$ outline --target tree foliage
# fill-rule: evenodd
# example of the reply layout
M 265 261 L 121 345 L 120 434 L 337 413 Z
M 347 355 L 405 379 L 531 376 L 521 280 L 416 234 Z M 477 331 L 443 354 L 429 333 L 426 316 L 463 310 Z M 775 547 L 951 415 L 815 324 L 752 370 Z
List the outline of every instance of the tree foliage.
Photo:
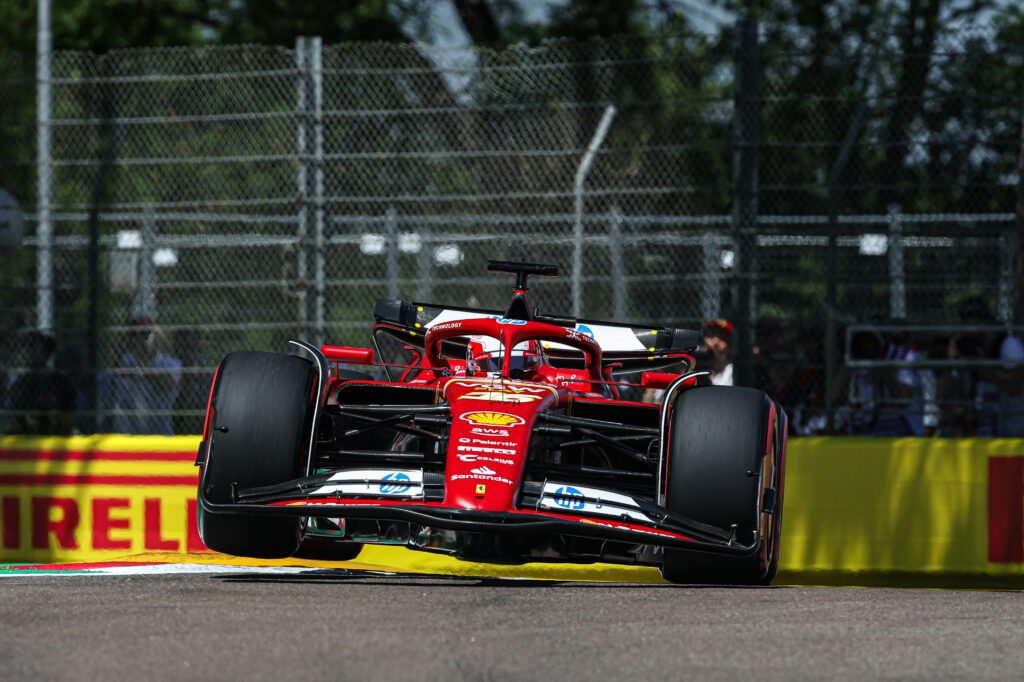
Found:
M 451 0 L 455 15 L 476 50 L 476 79 L 466 93 L 455 93 L 436 64 L 421 53 L 377 51 L 368 65 L 355 45 L 333 50 L 325 69 L 356 67 L 326 109 L 373 108 L 372 103 L 461 112 L 458 126 L 442 115 L 430 123 L 398 113 L 335 117 L 326 128 L 326 146 L 349 159 L 328 169 L 353 194 L 390 196 L 402 191 L 472 196 L 482 187 L 514 186 L 537 192 L 548 175 L 571 175 L 608 102 L 620 110 L 590 182 L 635 189 L 632 212 L 653 215 L 727 214 L 731 203 L 733 29 L 727 21 L 719 33 L 695 34 L 697 0 L 564 0 L 548 3 L 547 21 L 538 23 L 525 0 Z M 998 0 L 716 0 L 716 16 L 728 18 L 754 13 L 761 25 L 761 68 L 759 208 L 762 215 L 824 214 L 830 206 L 829 177 L 838 180 L 840 213 L 883 213 L 891 203 L 916 213 L 1006 212 L 1012 209 L 1017 180 L 1024 12 Z M 296 36 L 318 35 L 328 47 L 363 41 L 402 43 L 429 38 L 428 20 L 438 3 L 421 0 L 300 3 L 272 0 L 69 0 L 52 4 L 54 47 L 103 53 L 130 47 L 251 43 L 263 45 L 233 57 L 214 49 L 195 52 L 185 73 L 287 69 L 295 63 L 273 61 L 274 49 L 294 47 Z M 113 201 L 171 203 L 188 191 L 232 192 L 291 186 L 294 168 L 287 163 L 254 161 L 228 175 L 214 162 L 178 166 L 178 175 L 118 166 L 105 178 L 118 193 L 97 195 Z M 232 88 L 195 90 L 187 78 L 171 86 L 122 83 L 64 97 L 67 118 L 145 117 L 153 112 L 201 117 L 239 99 Z M 237 127 L 222 122 L 179 122 L 167 128 L 165 155 L 184 158 L 230 156 Z M 292 150 L 294 88 L 278 92 L 279 101 L 259 103 L 274 115 L 246 128 L 253 149 Z M 22 160 L 4 167 L 7 187 L 23 198 L 32 196 L 33 129 L 0 128 L 4 157 Z M 0 31 L 7 51 L 33 54 L 36 4 L 0 3 Z M 105 127 L 76 143 L 81 157 L 101 158 L 116 134 L 121 156 L 155 156 L 134 128 Z M 557 116 L 538 120 L 532 152 L 553 150 L 541 168 L 515 155 L 524 119 L 508 113 L 525 105 Z M 8 88 L 7 119 L 31 121 L 33 100 L 31 60 L 14 69 L 29 85 Z M 87 193 L 100 176 L 94 164 L 65 168 L 56 192 Z M 548 60 L 561 66 L 529 81 L 501 78 L 498 71 Z M 435 167 L 425 169 L 401 154 L 414 138 L 434 144 Z M 363 79 L 358 71 L 397 65 L 406 73 L 383 85 Z M 994 29 L 974 35 L 949 30 L 983 18 Z M 612 200 L 589 199 L 588 210 L 610 210 Z M 824 268 L 821 257 L 793 269 Z M 559 196 L 538 210 L 560 211 Z
M 414 13 L 424 11 L 429 5 L 421 0 L 363 0 L 359 2 L 292 2 L 280 0 L 62 0 L 51 4 L 51 29 L 54 48 L 60 50 L 84 50 L 100 53 L 122 48 L 247 43 L 294 46 L 296 36 L 319 35 L 328 43 L 350 41 L 409 41 L 401 27 Z M 35 2 L 19 3 L 0 3 L 0 37 L 7 50 L 24 53 L 34 53 L 37 19 Z

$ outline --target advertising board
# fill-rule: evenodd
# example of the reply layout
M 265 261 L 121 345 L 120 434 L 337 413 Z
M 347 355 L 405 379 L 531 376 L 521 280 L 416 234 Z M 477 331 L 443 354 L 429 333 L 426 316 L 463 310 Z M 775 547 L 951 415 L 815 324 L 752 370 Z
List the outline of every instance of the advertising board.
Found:
M 970 439 L 793 438 L 789 440 L 780 571 L 776 584 L 927 584 L 932 577 L 944 584 L 1024 586 L 1024 440 Z M 201 543 L 196 526 L 196 487 L 198 471 L 194 463 L 199 437 L 94 436 L 66 438 L 0 437 L 0 563 L 104 561 L 136 556 L 166 555 L 176 561 L 210 560 L 211 554 Z M 359 561 L 374 557 L 397 568 L 460 572 L 456 560 L 393 548 L 367 547 Z

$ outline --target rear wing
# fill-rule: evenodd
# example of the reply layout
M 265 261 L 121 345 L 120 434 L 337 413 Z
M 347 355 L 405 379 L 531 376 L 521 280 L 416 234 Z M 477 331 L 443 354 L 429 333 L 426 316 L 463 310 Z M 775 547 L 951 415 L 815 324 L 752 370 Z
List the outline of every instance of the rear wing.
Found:
M 586 320 L 537 314 L 533 320 L 575 330 L 594 339 L 601 346 L 604 365 L 619 364 L 618 373 L 653 369 L 677 362 L 685 355 L 697 349 L 701 342 L 701 331 L 651 326 L 641 327 L 604 321 Z M 502 319 L 505 313 L 489 310 L 436 305 L 396 300 L 378 299 L 374 308 L 374 317 L 387 332 L 409 345 L 422 349 L 426 331 L 435 325 L 463 319 L 484 318 Z

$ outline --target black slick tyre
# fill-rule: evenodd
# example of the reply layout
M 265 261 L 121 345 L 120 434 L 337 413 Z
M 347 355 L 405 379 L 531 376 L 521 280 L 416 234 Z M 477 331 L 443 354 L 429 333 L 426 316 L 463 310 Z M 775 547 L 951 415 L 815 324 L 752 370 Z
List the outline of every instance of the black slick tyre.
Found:
M 315 376 L 311 363 L 298 357 L 266 352 L 243 351 L 229 354 L 220 365 L 212 393 L 210 443 L 200 484 L 207 500 L 216 504 L 231 504 L 233 489 L 277 484 L 305 475 L 305 455 L 309 441 L 313 408 Z M 295 554 L 301 539 L 301 518 L 209 512 L 199 505 L 198 531 L 205 545 L 215 551 L 233 555 L 263 558 L 282 558 Z
M 762 494 L 759 476 L 764 460 L 770 424 L 771 401 L 762 391 L 740 387 L 707 386 L 688 390 L 679 395 L 673 408 L 666 474 L 665 503 L 667 508 L 688 518 L 725 529 L 735 526 L 737 543 L 748 545 L 753 543 L 760 525 L 758 497 Z M 763 566 L 764 538 L 760 538 L 760 545 L 751 554 L 742 556 L 687 550 L 665 550 L 661 573 L 666 579 L 674 583 L 751 585 L 768 584 L 777 566 L 777 556 L 769 557 L 775 566 Z

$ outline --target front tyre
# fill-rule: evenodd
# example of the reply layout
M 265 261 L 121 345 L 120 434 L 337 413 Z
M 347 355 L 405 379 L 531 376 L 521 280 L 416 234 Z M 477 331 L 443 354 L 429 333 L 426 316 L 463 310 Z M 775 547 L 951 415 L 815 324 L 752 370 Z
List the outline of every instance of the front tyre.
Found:
M 744 545 L 758 544 L 751 554 L 741 556 L 689 550 L 666 549 L 661 570 L 663 577 L 674 583 L 754 585 L 770 583 L 778 567 L 777 535 L 780 529 L 781 509 L 781 465 L 780 440 L 768 432 L 777 428 L 774 422 L 785 417 L 776 413 L 771 401 L 762 391 L 740 387 L 708 386 L 686 390 L 677 397 L 673 410 L 666 474 L 665 503 L 667 508 L 688 518 L 725 529 L 735 528 L 737 542 Z M 761 498 L 764 488 L 776 488 L 774 518 L 762 523 Z
M 211 400 L 210 443 L 200 484 L 204 498 L 215 504 L 233 503 L 233 490 L 278 484 L 305 475 L 305 454 L 311 431 L 316 377 L 310 362 L 297 357 L 274 353 L 243 351 L 229 354 L 219 367 Z M 301 518 L 250 514 L 212 513 L 199 506 L 198 525 L 201 538 L 209 549 L 228 554 L 260 558 L 283 558 L 295 554 L 301 539 Z

